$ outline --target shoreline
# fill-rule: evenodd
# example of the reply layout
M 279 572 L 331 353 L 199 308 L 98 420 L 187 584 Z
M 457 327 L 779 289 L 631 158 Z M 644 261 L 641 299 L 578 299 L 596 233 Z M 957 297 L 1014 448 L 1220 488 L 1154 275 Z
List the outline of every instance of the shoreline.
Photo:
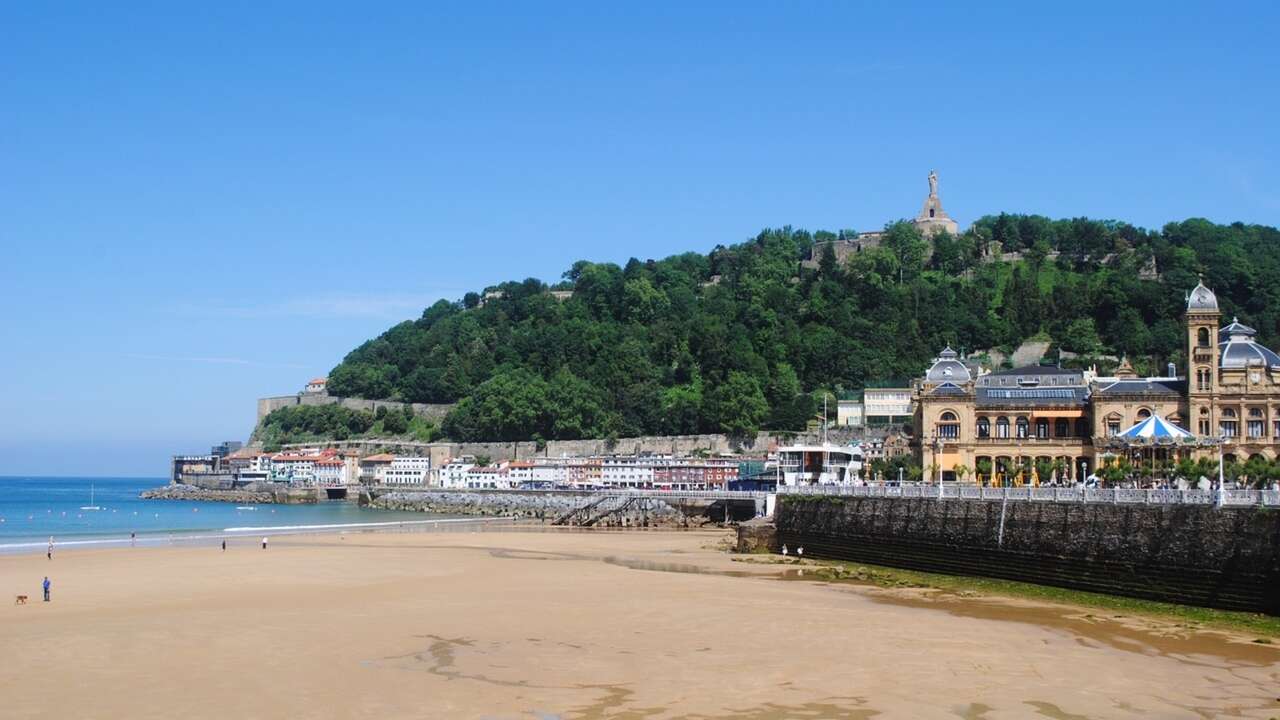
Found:
M 1053 717 L 1270 718 L 1280 713 L 1273 682 L 1280 674 L 1280 647 L 1250 644 L 1242 636 L 1025 600 L 934 595 L 929 589 L 835 584 L 808 568 L 733 562 L 730 532 L 529 531 L 510 526 L 489 532 L 372 532 L 291 536 L 263 551 L 245 539 L 225 551 L 184 546 L 139 554 L 116 548 L 46 560 L 28 555 L 0 557 L 0 591 L 30 593 L 30 604 L 0 606 L 7 648 L 19 661 L 0 667 L 8 717 L 191 717 L 515 718 L 531 716 L 562 720 L 614 717 L 680 718 L 891 717 Z M 192 681 L 155 682 L 181 666 L 201 669 Z M 41 576 L 53 580 L 53 602 L 39 601 Z
M 353 523 L 325 523 L 310 525 L 278 525 L 259 527 L 229 527 L 218 530 L 210 529 L 167 531 L 145 531 L 132 538 L 127 535 L 108 534 L 92 536 L 63 536 L 71 539 L 54 538 L 55 557 L 63 551 L 81 551 L 91 549 L 127 549 L 201 545 L 203 541 L 213 541 L 252 538 L 263 536 L 316 536 L 346 533 L 407 531 L 412 532 L 428 532 L 456 526 L 477 525 L 515 525 L 515 519 L 494 517 L 438 517 L 419 520 L 400 520 Z M 49 547 L 47 540 L 0 542 L 0 556 L 34 554 Z

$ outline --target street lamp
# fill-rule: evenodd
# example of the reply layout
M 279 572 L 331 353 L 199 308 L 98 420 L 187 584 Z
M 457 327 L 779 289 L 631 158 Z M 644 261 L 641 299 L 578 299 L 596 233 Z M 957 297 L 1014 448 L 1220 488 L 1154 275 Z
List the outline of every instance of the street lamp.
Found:
M 938 499 L 943 499 L 942 468 L 940 460 L 942 446 L 943 444 L 941 436 L 936 433 L 933 440 L 933 445 L 935 454 L 934 459 L 934 463 L 937 467 L 937 473 L 936 480 L 938 487 Z
M 1223 503 L 1224 485 L 1224 447 L 1227 442 L 1227 435 L 1223 432 L 1220 437 L 1219 448 L 1219 472 L 1218 485 L 1216 497 L 1216 503 L 1217 507 L 1222 507 Z

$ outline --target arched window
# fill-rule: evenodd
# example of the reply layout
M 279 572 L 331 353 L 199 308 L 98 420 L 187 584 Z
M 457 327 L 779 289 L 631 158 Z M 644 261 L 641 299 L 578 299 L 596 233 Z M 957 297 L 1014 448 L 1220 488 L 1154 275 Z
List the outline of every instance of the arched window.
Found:
M 1036 437 L 1042 439 L 1047 439 L 1049 436 L 1049 420 L 1041 418 L 1036 420 Z
M 1068 420 L 1059 418 L 1055 422 L 1054 435 L 1058 437 L 1068 437 L 1070 433 L 1070 424 Z
M 991 428 L 989 418 L 984 417 L 978 419 L 977 424 L 977 436 L 980 438 L 990 438 Z
M 1151 412 L 1148 408 L 1142 408 L 1138 410 L 1136 417 L 1139 421 L 1143 420 L 1151 416 Z
M 1232 408 L 1223 408 L 1222 413 L 1223 417 L 1229 418 L 1233 418 L 1237 417 L 1236 411 Z
M 1009 438 L 1009 421 L 1007 417 L 1001 417 L 997 419 L 996 426 L 996 438 Z
M 1082 418 L 1075 420 L 1075 433 L 1077 437 L 1086 437 L 1089 435 L 1087 422 Z
M 1027 438 L 1029 433 L 1029 423 L 1027 417 L 1018 417 L 1016 421 L 1016 434 L 1017 438 Z
M 1206 348 L 1210 346 L 1210 331 L 1206 328 L 1202 327 L 1197 330 L 1197 347 Z
M 945 411 L 941 414 L 938 426 L 938 433 L 939 437 L 947 439 L 959 439 L 959 427 L 958 418 L 954 412 L 949 411 Z
M 1249 418 L 1261 418 L 1265 416 L 1262 409 L 1255 407 L 1249 409 Z

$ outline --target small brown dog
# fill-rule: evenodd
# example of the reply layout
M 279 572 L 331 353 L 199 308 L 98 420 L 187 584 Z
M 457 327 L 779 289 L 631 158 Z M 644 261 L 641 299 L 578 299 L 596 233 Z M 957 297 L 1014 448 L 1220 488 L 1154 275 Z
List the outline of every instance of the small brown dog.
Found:
M 27 604 L 28 599 L 28 595 L 16 595 L 15 602 L 16 605 L 20 605 Z

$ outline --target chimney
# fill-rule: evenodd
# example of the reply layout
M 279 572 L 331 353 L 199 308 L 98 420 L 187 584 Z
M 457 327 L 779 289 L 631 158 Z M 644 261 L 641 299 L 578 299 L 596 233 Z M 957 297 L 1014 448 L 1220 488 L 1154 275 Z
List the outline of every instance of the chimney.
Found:
M 1171 378 L 1176 377 L 1176 368 L 1174 363 L 1170 362 L 1167 365 L 1167 377 Z

